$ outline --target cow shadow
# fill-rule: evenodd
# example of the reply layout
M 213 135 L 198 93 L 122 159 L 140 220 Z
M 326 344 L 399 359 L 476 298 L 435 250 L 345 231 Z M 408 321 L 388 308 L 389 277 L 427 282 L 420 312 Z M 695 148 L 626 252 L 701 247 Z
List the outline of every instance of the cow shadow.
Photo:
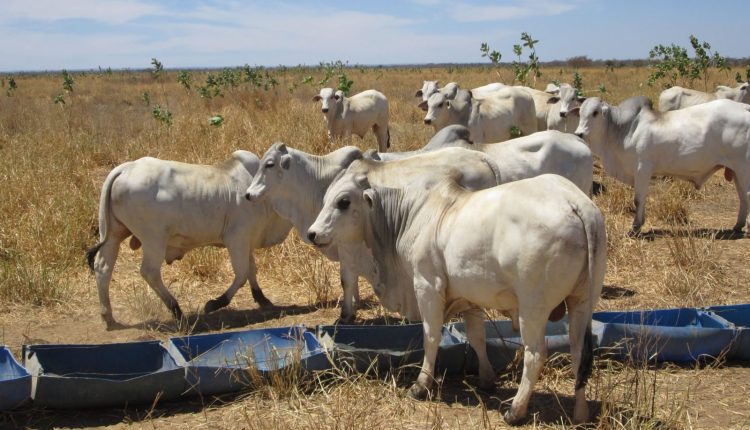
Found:
M 652 241 L 658 238 L 686 238 L 690 237 L 711 239 L 718 240 L 738 240 L 746 237 L 744 233 L 736 231 L 732 229 L 690 228 L 671 228 L 667 229 L 653 229 L 647 232 L 642 232 L 637 237 L 641 239 Z
M 245 327 L 251 325 L 281 318 L 286 316 L 308 314 L 318 310 L 333 307 L 339 303 L 335 300 L 331 300 L 310 305 L 286 305 L 280 306 L 274 305 L 252 309 L 243 309 L 225 308 L 206 314 L 199 312 L 186 314 L 181 321 L 174 319 L 165 320 L 155 319 L 133 324 L 117 324 L 112 330 L 133 329 L 152 331 L 169 334 L 193 334 Z
M 601 297 L 602 299 L 611 300 L 634 296 L 637 293 L 633 290 L 629 289 L 612 285 L 604 285 L 602 288 Z
M 109 426 L 126 423 L 147 423 L 156 417 L 160 418 L 186 414 L 197 414 L 206 409 L 214 407 L 240 399 L 245 393 L 240 392 L 213 397 L 193 397 L 176 400 L 172 402 L 159 402 L 155 406 L 149 405 L 88 409 L 62 410 L 52 410 L 40 407 L 31 407 L 10 411 L 0 412 L 0 429 L 22 428 L 37 429 L 74 428 Z
M 497 414 L 493 420 L 502 420 L 502 414 L 508 410 L 513 399 L 517 392 L 517 384 L 513 383 L 497 387 L 491 394 L 474 388 L 475 377 L 469 376 L 465 378 L 457 377 L 449 377 L 445 379 L 438 393 L 433 393 L 433 399 L 451 406 L 459 404 L 466 407 L 483 407 L 491 414 Z M 575 401 L 575 397 L 551 392 L 543 392 L 539 383 L 535 388 L 529 402 L 526 423 L 533 422 L 540 425 L 559 425 L 561 421 L 571 423 Z M 588 400 L 590 417 L 595 421 L 602 409 L 601 402 L 594 400 Z

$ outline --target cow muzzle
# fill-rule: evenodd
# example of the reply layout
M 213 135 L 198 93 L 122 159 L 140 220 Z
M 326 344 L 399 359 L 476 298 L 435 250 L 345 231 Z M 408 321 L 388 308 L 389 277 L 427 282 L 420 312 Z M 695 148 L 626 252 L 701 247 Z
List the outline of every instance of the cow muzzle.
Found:
M 433 122 L 432 121 L 431 119 L 424 119 L 424 124 L 429 125 Z
M 327 113 L 329 109 L 327 108 L 323 108 L 320 110 L 324 113 Z
M 560 117 L 565 118 L 567 116 L 567 112 L 560 111 L 559 113 Z
M 584 139 L 584 133 L 580 132 L 578 132 L 574 134 L 576 135 L 576 136 L 582 139 Z

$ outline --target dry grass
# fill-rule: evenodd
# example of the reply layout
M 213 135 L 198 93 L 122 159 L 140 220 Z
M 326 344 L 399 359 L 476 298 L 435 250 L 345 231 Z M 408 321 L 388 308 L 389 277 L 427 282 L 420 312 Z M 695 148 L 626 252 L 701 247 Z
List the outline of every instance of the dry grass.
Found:
M 0 339 L 17 350 L 23 342 L 103 342 L 165 337 L 178 332 L 166 309 L 137 274 L 141 254 L 123 246 L 111 289 L 115 315 L 131 326 L 123 331 L 105 332 L 99 317 L 94 282 L 83 262 L 84 250 L 97 241 L 97 210 L 100 187 L 106 173 L 117 164 L 146 155 L 194 163 L 214 163 L 226 159 L 233 150 L 246 149 L 261 155 L 275 140 L 312 153 L 324 153 L 342 144 L 327 142 L 322 115 L 310 99 L 318 88 L 300 84 L 304 75 L 322 75 L 320 71 L 291 69 L 277 75 L 281 85 L 269 92 L 240 87 L 208 101 L 177 86 L 174 72 L 166 73 L 161 84 L 142 72 L 123 72 L 112 75 L 74 74 L 75 90 L 63 107 L 51 102 L 63 84 L 59 74 L 16 76 L 18 88 L 12 97 L 0 96 L 0 238 Z M 44 413 L 29 425 L 83 426 L 131 423 L 157 427 L 261 428 L 502 428 L 501 410 L 515 393 L 518 368 L 507 374 L 494 396 L 476 393 L 459 377 L 445 377 L 429 402 L 417 402 L 403 397 L 414 372 L 398 373 L 382 379 L 341 369 L 309 379 L 259 381 L 244 396 L 186 406 L 157 405 L 154 409 L 110 412 L 97 415 Z M 737 203 L 733 187 L 716 176 L 699 192 L 683 182 L 655 179 L 652 184 L 644 230 L 654 233 L 644 241 L 626 237 L 632 218 L 633 190 L 609 178 L 600 177 L 608 192 L 595 199 L 606 215 L 609 253 L 606 285 L 617 292 L 600 301 L 599 309 L 651 308 L 750 301 L 750 267 L 743 263 L 750 249 L 745 240 L 715 240 L 710 230 L 733 226 Z M 596 428 L 695 427 L 739 427 L 748 420 L 748 404 L 726 405 L 728 421 L 702 420 L 707 415 L 692 404 L 695 385 L 718 406 L 724 393 L 703 388 L 715 380 L 724 387 L 739 383 L 716 369 L 680 369 L 628 366 L 600 359 L 588 395 L 600 412 Z M 207 331 L 230 328 L 329 323 L 338 316 L 337 300 L 341 297 L 337 267 L 292 235 L 281 246 L 256 252 L 260 286 L 278 309 L 259 311 L 244 287 L 228 309 L 202 319 L 186 330 Z M 416 68 L 351 70 L 355 92 L 374 87 L 389 96 L 393 150 L 407 150 L 421 147 L 433 132 L 423 124 L 413 94 L 424 79 L 454 80 L 467 87 L 511 79 L 509 70 L 457 67 L 425 69 Z M 163 270 L 165 283 L 187 312 L 195 312 L 229 286 L 233 275 L 224 249 L 196 250 Z M 565 417 L 572 409 L 572 384 L 565 357 L 548 364 L 532 398 L 530 421 L 524 428 L 571 428 Z M 659 90 L 642 85 L 648 72 L 642 68 L 580 70 L 589 89 L 606 84 L 605 99 L 614 103 L 642 93 L 656 100 Z M 173 113 L 174 122 L 169 128 L 155 120 L 143 100 L 143 92 Z M 375 303 L 359 312 L 360 322 L 400 321 Z M 572 70 L 544 69 L 545 77 L 571 81 Z M 374 135 L 352 141 L 363 149 L 376 147 Z M 221 127 L 210 126 L 208 118 L 218 114 L 226 119 Z M 739 387 L 747 392 L 750 377 L 744 375 Z M 194 82 L 204 81 L 205 72 L 194 73 Z M 363 297 L 373 296 L 370 288 L 362 284 Z

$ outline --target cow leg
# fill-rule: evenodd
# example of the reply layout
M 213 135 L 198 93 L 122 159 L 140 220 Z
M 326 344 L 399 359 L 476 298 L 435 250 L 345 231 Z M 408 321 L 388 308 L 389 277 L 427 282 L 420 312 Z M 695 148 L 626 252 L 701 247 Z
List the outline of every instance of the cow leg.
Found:
M 632 227 L 628 234 L 632 237 L 639 235 L 645 220 L 645 210 L 650 180 L 652 171 L 651 167 L 643 164 L 639 164 L 634 180 L 635 196 L 634 202 L 636 207 L 636 213 Z
M 572 360 L 572 369 L 573 375 L 576 379 L 575 396 L 575 402 L 573 418 L 575 423 L 580 423 L 587 422 L 589 418 L 589 413 L 585 393 L 585 386 L 593 365 L 593 348 L 590 330 L 591 316 L 590 305 L 587 301 L 583 301 L 576 298 L 569 298 L 565 300 L 568 305 L 569 317 L 569 335 L 570 349 Z M 580 372 L 583 376 L 579 382 L 578 375 Z M 588 335 L 588 343 L 585 341 Z
M 534 312 L 528 309 L 520 308 L 520 327 L 521 337 L 524 344 L 524 365 L 520 385 L 509 410 L 504 415 L 504 420 L 511 425 L 518 425 L 525 418 L 531 394 L 545 363 L 547 353 L 544 332 L 546 326 L 547 314 L 543 312 Z M 524 314 L 531 317 L 524 318 Z
M 341 312 L 339 322 L 347 324 L 351 323 L 355 320 L 356 314 L 356 309 L 355 304 L 359 304 L 358 274 L 353 272 L 348 268 L 344 258 L 341 259 L 341 266 L 340 273 L 343 292 L 343 296 Z
M 469 343 L 476 353 L 479 364 L 479 388 L 485 391 L 494 391 L 495 381 L 495 373 L 487 355 L 486 344 L 486 334 L 483 319 L 483 311 L 479 309 L 473 309 L 468 311 L 464 312 L 463 316 L 466 326 L 467 338 Z
M 117 324 L 114 318 L 110 299 L 109 288 L 113 271 L 118 255 L 121 242 L 128 236 L 129 232 L 126 230 L 116 233 L 113 230 L 98 250 L 93 263 L 100 305 L 100 313 L 102 318 L 105 322 L 108 330 L 116 328 Z
M 408 393 L 411 398 L 422 399 L 426 398 L 434 378 L 434 370 L 437 353 L 442 333 L 442 327 L 444 315 L 444 299 L 439 292 L 442 288 L 442 281 L 436 278 L 434 287 L 420 275 L 415 273 L 414 284 L 418 305 L 423 322 L 424 338 L 424 356 L 422 368 L 416 382 L 410 388 Z
M 743 171 L 739 172 L 735 171 L 734 178 L 734 182 L 739 200 L 739 210 L 737 220 L 733 230 L 740 233 L 745 225 L 748 225 L 748 232 L 750 235 L 750 218 L 747 217 L 750 209 L 750 178 L 748 178 L 748 174 Z
M 142 276 L 157 295 L 173 314 L 175 318 L 181 321 L 183 317 L 183 314 L 176 299 L 171 294 L 164 285 L 161 275 L 161 265 L 165 258 L 165 252 L 166 248 L 165 241 L 159 241 L 157 247 L 153 243 L 143 244 L 143 258 L 140 271 Z
M 388 131 L 387 127 L 383 127 L 375 123 L 372 127 L 373 131 L 376 136 L 377 141 L 378 145 L 378 150 L 381 152 L 387 152 L 389 145 L 389 138 Z
M 255 301 L 260 307 L 264 308 L 273 307 L 273 303 L 265 296 L 261 289 L 257 280 L 257 269 L 252 251 L 251 251 L 249 259 L 249 271 L 248 280 L 250 284 L 251 288 L 251 293 Z

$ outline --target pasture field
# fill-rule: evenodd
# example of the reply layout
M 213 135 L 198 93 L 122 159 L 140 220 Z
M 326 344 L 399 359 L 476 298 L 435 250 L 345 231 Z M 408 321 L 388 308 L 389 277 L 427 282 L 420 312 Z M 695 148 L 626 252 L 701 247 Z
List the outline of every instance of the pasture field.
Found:
M 189 315 L 192 326 L 182 332 L 139 274 L 140 254 L 123 244 L 111 287 L 115 318 L 127 328 L 108 332 L 99 316 L 95 282 L 83 260 L 86 249 L 97 242 L 99 192 L 105 175 L 120 163 L 147 155 L 192 163 L 214 164 L 228 158 L 232 151 L 243 148 L 260 155 L 276 140 L 311 153 L 326 153 L 342 143 L 328 143 L 319 105 L 311 101 L 323 72 L 321 68 L 270 70 L 280 84 L 268 90 L 244 84 L 224 90 L 223 95 L 202 99 L 194 88 L 205 80 L 207 71 L 194 71 L 192 90 L 177 84 L 177 71 L 166 71 L 156 80 L 149 72 L 73 73 L 73 92 L 63 92 L 61 73 L 14 76 L 18 88 L 0 98 L 0 341 L 18 354 L 23 343 L 100 343 L 165 338 L 175 334 L 287 325 L 332 323 L 338 317 L 340 292 L 337 265 L 302 243 L 293 232 L 282 245 L 256 252 L 260 286 L 276 308 L 260 311 L 246 286 L 228 308 L 206 316 L 198 315 L 205 302 L 225 291 L 233 275 L 225 249 L 200 249 L 162 270 L 165 283 Z M 341 429 L 504 428 L 501 414 L 517 389 L 520 366 L 502 373 L 494 395 L 474 392 L 471 377 L 445 377 L 430 401 L 415 401 L 405 397 L 415 369 L 406 369 L 386 378 L 359 375 L 342 368 L 314 380 L 298 380 L 290 376 L 259 384 L 241 395 L 140 408 L 61 412 L 36 409 L 0 414 L 0 427 L 58 427 L 111 426 L 217 428 L 332 428 Z M 735 221 L 738 204 L 735 188 L 718 173 L 700 190 L 671 179 L 653 179 L 643 239 L 629 239 L 626 234 L 632 221 L 632 189 L 596 172 L 608 191 L 594 200 L 605 213 L 609 238 L 608 268 L 603 296 L 596 310 L 646 309 L 750 302 L 750 239 L 725 234 Z M 598 360 L 588 391 L 596 428 L 750 428 L 750 367 L 722 360 L 693 366 L 641 366 Z M 424 123 L 414 94 L 424 80 L 456 81 L 465 88 L 512 79 L 508 69 L 457 66 L 428 68 L 347 68 L 353 94 L 373 87 L 389 97 L 392 151 L 421 148 L 433 133 Z M 566 372 L 567 360 L 561 357 L 549 361 L 532 397 L 527 428 L 571 428 L 564 414 L 573 412 L 572 380 Z M 660 89 L 645 85 L 649 69 L 626 67 L 606 71 L 603 67 L 579 70 L 590 97 L 602 83 L 608 91 L 601 97 L 614 104 L 634 95 L 648 95 L 655 103 Z M 400 318 L 381 309 L 370 287 L 362 280 L 360 286 L 366 307 L 358 312 L 358 324 L 400 323 Z M 536 86 L 542 90 L 549 80 L 572 81 L 573 69 L 546 68 Z M 172 113 L 171 126 L 152 117 L 156 104 Z M 360 148 L 376 148 L 375 137 L 371 134 L 352 140 Z M 711 83 L 733 85 L 733 73 L 711 75 Z M 208 118 L 221 115 L 221 125 L 211 125 Z M 307 75 L 313 76 L 313 85 L 303 84 Z

